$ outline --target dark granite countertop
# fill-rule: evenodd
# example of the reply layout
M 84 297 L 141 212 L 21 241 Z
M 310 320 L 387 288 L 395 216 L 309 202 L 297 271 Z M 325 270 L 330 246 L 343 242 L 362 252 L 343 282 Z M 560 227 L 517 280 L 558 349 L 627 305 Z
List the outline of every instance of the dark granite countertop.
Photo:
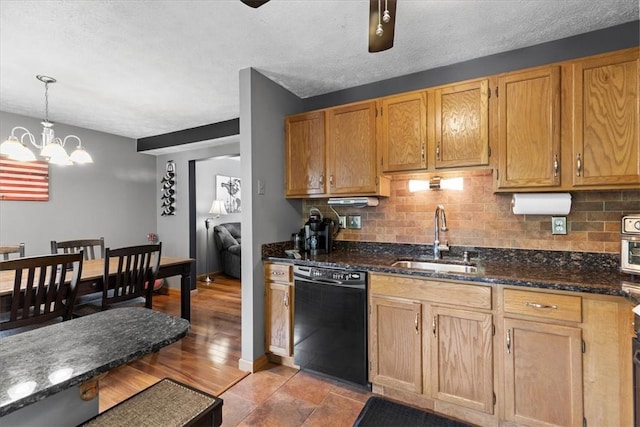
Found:
M 478 267 L 477 273 L 470 274 L 437 272 L 391 267 L 396 260 L 407 259 L 433 261 L 431 246 L 377 243 L 337 242 L 335 250 L 328 254 L 311 255 L 304 253 L 299 261 L 285 255 L 284 249 L 290 249 L 290 242 L 281 242 L 263 246 L 263 259 L 269 261 L 288 262 L 299 265 L 356 269 L 374 272 L 390 273 L 438 279 L 462 280 L 470 282 L 507 285 L 621 296 L 630 296 L 624 285 L 629 284 L 640 287 L 640 276 L 621 273 L 619 269 L 619 258 L 610 254 L 549 251 L 520 250 L 466 247 L 452 247 L 449 253 L 444 254 L 442 261 L 462 262 L 464 250 L 471 254 L 470 263 Z M 640 303 L 635 297 L 631 302 Z
M 118 308 L 47 326 L 0 339 L 0 417 L 83 382 L 105 372 L 155 351 L 185 336 L 190 325 L 187 320 L 144 308 Z M 27 390 L 19 394 L 18 389 Z

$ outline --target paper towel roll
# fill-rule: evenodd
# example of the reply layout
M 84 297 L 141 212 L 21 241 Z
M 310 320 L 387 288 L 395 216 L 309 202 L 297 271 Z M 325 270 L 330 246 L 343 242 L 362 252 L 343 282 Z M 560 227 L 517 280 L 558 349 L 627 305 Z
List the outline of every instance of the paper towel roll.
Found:
M 566 215 L 570 212 L 571 206 L 571 193 L 517 193 L 513 194 L 511 206 L 514 214 L 550 215 Z

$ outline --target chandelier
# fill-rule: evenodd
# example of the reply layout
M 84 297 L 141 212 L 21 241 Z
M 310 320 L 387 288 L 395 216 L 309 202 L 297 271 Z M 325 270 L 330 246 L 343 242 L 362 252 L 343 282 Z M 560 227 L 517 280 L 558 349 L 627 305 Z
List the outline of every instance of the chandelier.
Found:
M 48 85 L 56 82 L 55 78 L 37 74 L 36 78 L 45 84 L 45 119 L 41 123 L 43 126 L 41 137 L 41 141 L 37 142 L 35 137 L 28 129 L 18 126 L 13 128 L 9 137 L 0 146 L 0 155 L 4 155 L 13 160 L 22 161 L 34 161 L 38 159 L 28 147 L 25 140 L 38 149 L 40 156 L 46 158 L 49 163 L 53 164 L 64 165 L 94 163 L 88 152 L 85 150 L 79 137 L 75 135 L 69 135 L 62 139 L 54 136 L 53 123 L 49 121 L 48 100 Z M 71 139 L 76 139 L 78 144 L 76 148 L 69 157 L 63 146 Z M 22 133 L 19 138 L 15 135 Z

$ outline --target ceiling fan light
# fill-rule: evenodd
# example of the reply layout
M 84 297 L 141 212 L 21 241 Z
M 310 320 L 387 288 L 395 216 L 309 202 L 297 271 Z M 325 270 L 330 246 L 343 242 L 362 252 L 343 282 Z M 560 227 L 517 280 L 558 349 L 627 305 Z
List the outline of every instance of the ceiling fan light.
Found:
M 78 164 L 82 164 L 93 163 L 92 157 L 89 154 L 81 145 L 78 145 L 76 149 L 73 152 L 70 157 L 70 160 L 74 163 Z

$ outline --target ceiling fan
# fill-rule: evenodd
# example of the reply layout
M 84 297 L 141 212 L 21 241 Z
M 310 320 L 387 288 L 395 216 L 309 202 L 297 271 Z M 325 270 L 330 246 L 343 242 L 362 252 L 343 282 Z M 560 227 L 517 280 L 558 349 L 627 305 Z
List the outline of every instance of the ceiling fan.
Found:
M 370 0 L 369 17 L 369 52 L 377 52 L 390 49 L 393 45 L 395 25 L 396 7 L 397 0 Z M 245 4 L 256 9 L 270 0 L 240 0 Z

